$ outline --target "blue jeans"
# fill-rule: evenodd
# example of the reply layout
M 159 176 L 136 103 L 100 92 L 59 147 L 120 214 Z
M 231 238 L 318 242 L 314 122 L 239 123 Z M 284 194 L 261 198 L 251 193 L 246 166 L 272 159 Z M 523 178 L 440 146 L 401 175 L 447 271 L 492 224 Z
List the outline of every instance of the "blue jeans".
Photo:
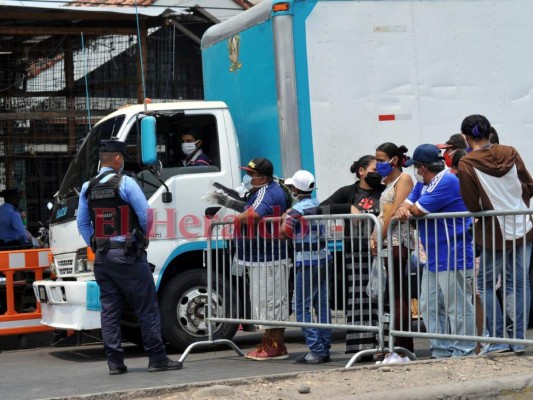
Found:
M 481 255 L 479 274 L 477 280 L 481 300 L 484 304 L 484 313 L 486 317 L 486 330 L 489 337 L 504 338 L 504 318 L 500 302 L 495 293 L 495 285 L 498 279 L 498 275 L 502 274 L 502 285 L 501 290 L 505 300 L 505 314 L 513 323 L 513 327 L 506 332 L 510 338 L 524 339 L 529 317 L 530 301 L 529 269 L 531 252 L 531 242 L 526 242 L 525 246 L 517 242 L 515 249 L 507 249 L 500 251 L 494 251 L 490 249 L 484 249 Z M 525 347 L 521 345 L 512 345 L 511 348 L 516 351 Z
M 331 322 L 331 312 L 329 306 L 329 295 L 328 286 L 329 286 L 326 261 L 322 259 L 319 265 L 311 266 L 296 266 L 295 295 L 295 302 L 296 317 L 298 322 L 314 322 L 311 308 L 314 307 L 317 322 L 326 324 Z M 331 329 L 306 328 L 302 328 L 305 337 L 306 343 L 310 350 L 320 356 L 329 356 L 332 338 Z
M 421 281 L 420 308 L 424 322 L 428 333 L 464 335 L 476 335 L 475 326 L 474 310 L 472 302 L 472 296 L 473 290 L 472 286 L 474 273 L 473 269 L 467 270 L 453 270 L 438 272 L 434 272 L 424 269 Z M 465 341 L 441 339 L 430 339 L 432 356 L 436 358 L 468 356 L 474 354 L 477 343 L 473 341 Z

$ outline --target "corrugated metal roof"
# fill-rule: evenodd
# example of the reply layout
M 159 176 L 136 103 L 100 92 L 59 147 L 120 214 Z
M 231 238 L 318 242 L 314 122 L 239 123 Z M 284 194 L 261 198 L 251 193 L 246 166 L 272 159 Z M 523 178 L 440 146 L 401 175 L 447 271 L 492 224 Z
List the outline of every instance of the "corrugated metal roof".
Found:
M 166 6 L 168 7 L 154 6 L 153 0 L 138 0 L 138 7 L 134 8 L 135 0 L 105 0 L 105 4 L 100 0 L 88 0 L 60 2 L 43 0 L 35 1 L 3 0 L 0 4 L 1 7 L 8 7 L 27 8 L 42 9 L 62 11 L 77 11 L 100 12 L 126 14 L 136 14 L 155 17 L 163 15 L 182 14 L 188 13 L 187 8 L 179 7 Z M 113 7 L 108 5 L 113 3 Z M 144 4 L 151 3 L 148 5 Z

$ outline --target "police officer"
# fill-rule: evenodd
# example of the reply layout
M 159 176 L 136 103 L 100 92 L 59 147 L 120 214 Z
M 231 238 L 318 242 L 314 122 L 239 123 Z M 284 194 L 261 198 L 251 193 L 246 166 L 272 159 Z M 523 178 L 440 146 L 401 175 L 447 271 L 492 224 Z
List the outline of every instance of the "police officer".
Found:
M 19 190 L 11 188 L 12 189 L 6 189 L 0 192 L 0 197 L 4 197 L 4 204 L 0 208 L 0 250 L 17 249 L 31 247 L 31 239 L 23 224 L 20 212 L 18 209 L 18 204 L 20 200 Z
M 124 302 L 127 301 L 137 316 L 141 327 L 144 348 L 149 358 L 148 371 L 153 372 L 182 369 L 182 363 L 170 360 L 167 356 L 160 329 L 160 316 L 153 277 L 148 263 L 145 249 L 147 242 L 145 238 L 149 230 L 148 211 L 149 206 L 140 188 L 132 178 L 121 174 L 126 154 L 126 144 L 113 139 L 100 141 L 99 153 L 101 168 L 98 175 L 83 185 L 79 200 L 77 221 L 78 229 L 86 243 L 96 251 L 94 274 L 100 289 L 102 335 L 108 363 L 110 376 L 127 373 L 121 341 L 121 318 Z

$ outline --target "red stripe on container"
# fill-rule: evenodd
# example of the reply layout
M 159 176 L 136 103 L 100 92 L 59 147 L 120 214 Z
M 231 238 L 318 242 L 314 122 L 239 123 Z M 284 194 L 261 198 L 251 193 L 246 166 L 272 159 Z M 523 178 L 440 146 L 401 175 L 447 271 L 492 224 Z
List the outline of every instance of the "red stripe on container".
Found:
M 390 114 L 386 115 L 379 115 L 378 117 L 379 121 L 391 121 L 395 120 L 395 115 L 393 114 Z

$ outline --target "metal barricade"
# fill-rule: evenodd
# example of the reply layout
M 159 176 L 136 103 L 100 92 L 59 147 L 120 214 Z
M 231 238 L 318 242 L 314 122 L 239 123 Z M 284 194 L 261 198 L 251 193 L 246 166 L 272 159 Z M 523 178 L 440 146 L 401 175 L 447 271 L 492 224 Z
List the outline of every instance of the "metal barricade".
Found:
M 232 340 L 215 338 L 214 333 L 218 324 L 254 325 L 267 329 L 293 327 L 316 330 L 319 335 L 330 335 L 330 329 L 342 329 L 360 336 L 360 346 L 354 349 L 355 353 L 346 367 L 351 366 L 359 357 L 384 351 L 383 325 L 388 320 L 384 314 L 384 288 L 381 264 L 386 255 L 375 258 L 377 294 L 375 301 L 369 299 L 366 292 L 369 279 L 372 256 L 369 245 L 370 235 L 375 228 L 379 231 L 377 247 L 381 248 L 381 228 L 376 217 L 370 214 L 322 215 L 301 217 L 296 223 L 299 227 L 296 233 L 285 226 L 282 231 L 282 218 L 268 218 L 242 225 L 231 223 L 213 223 L 210 227 L 210 238 L 207 257 L 208 295 L 206 314 L 209 340 L 195 343 L 188 347 L 179 360 L 183 362 L 192 348 L 220 345 L 229 345 L 242 357 L 242 352 Z
M 0 251 L 0 295 L 0 336 L 25 334 L 29 333 L 54 330 L 52 328 L 41 324 L 41 308 L 34 295 L 32 282 L 36 280 L 42 280 L 44 271 L 49 268 L 49 249 L 31 249 L 23 250 Z
M 387 231 L 387 243 L 391 243 L 395 229 L 410 233 L 413 237 L 403 235 L 397 248 L 387 247 L 387 262 L 389 274 L 390 322 L 389 340 L 394 350 L 404 352 L 411 358 L 416 358 L 400 342 L 405 339 L 420 338 L 429 338 L 432 357 L 439 358 L 475 355 L 484 344 L 483 353 L 510 351 L 522 353 L 527 345 L 533 344 L 533 338 L 526 337 L 530 303 L 529 270 L 531 255 L 531 243 L 524 234 L 532 229 L 530 210 L 520 212 L 508 211 L 467 212 L 443 214 L 432 214 L 402 222 L 393 219 Z M 412 298 L 418 299 L 418 310 L 405 300 Z M 417 317 L 416 324 L 411 321 L 412 315 Z M 506 245 L 501 246 L 504 236 Z

